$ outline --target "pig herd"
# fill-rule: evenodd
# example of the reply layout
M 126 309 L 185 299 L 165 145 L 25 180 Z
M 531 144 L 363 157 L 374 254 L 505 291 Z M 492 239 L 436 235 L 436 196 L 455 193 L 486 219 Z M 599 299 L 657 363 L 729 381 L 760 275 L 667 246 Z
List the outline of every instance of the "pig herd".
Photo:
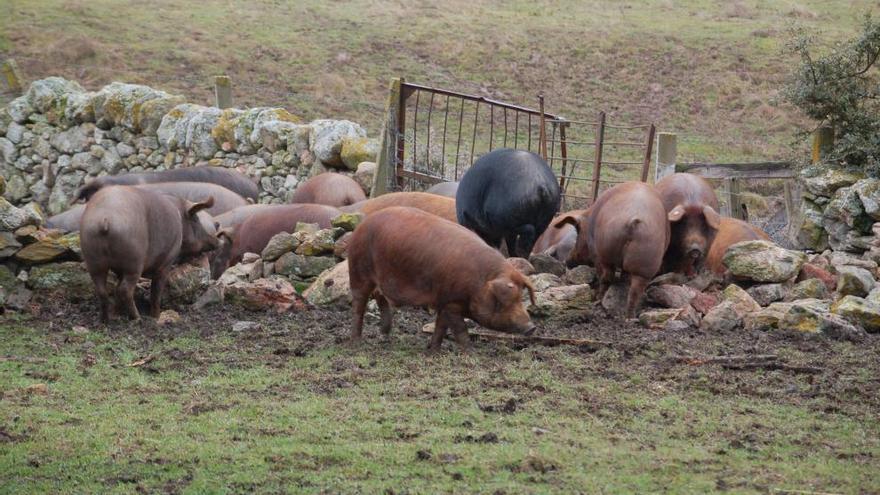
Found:
M 480 157 L 458 182 L 437 184 L 426 192 L 394 192 L 368 200 L 358 183 L 343 174 L 324 173 L 301 184 L 287 205 L 254 204 L 260 191 L 251 179 L 233 170 L 216 167 L 196 167 L 100 178 L 86 184 L 77 193 L 84 203 L 48 220 L 49 227 L 80 232 L 83 259 L 94 284 L 102 321 L 109 321 L 111 301 L 107 281 L 111 271 L 116 277 L 115 297 L 117 309 L 135 319 L 139 317 L 133 296 L 139 278 L 151 278 L 150 315 L 156 318 L 169 271 L 175 263 L 207 254 L 214 279 L 249 252 L 260 253 L 275 234 L 292 232 L 298 222 L 314 223 L 328 229 L 333 218 L 344 212 L 360 212 L 366 217 L 344 243 L 348 258 L 353 311 L 352 341 L 360 340 L 367 301 L 374 298 L 380 311 L 380 330 L 386 334 L 390 331 L 395 306 L 421 306 L 436 309 L 435 331 L 429 349 L 437 350 L 448 330 L 463 348 L 468 344 L 465 317 L 488 328 L 510 333 L 529 334 L 536 330 L 523 304 L 523 290 L 535 301 L 532 282 L 505 260 L 504 254 L 526 258 L 531 253 L 548 254 L 571 266 L 586 264 L 596 268 L 599 300 L 619 273 L 629 284 L 624 315 L 634 317 L 649 282 L 658 274 L 672 271 L 692 275 L 704 267 L 721 275 L 725 270 L 720 260 L 728 246 L 742 240 L 767 239 L 766 234 L 748 223 L 719 216 L 716 194 L 706 181 L 690 174 L 673 174 L 652 185 L 628 181 L 606 190 L 586 209 L 559 213 L 561 194 L 557 178 L 543 159 L 530 152 L 500 148 Z

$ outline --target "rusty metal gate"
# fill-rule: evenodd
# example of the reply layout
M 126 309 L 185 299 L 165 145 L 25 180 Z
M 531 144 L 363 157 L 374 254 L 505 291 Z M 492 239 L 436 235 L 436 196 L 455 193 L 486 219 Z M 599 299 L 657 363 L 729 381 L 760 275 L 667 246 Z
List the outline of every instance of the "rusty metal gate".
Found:
M 373 196 L 390 191 L 417 191 L 439 182 L 457 181 L 476 158 L 496 148 L 507 147 L 532 151 L 544 157 L 559 178 L 563 194 L 563 210 L 587 206 L 601 189 L 626 180 L 647 179 L 654 136 L 654 125 L 610 125 L 601 111 L 596 122 L 571 121 L 544 111 L 544 97 L 539 97 L 539 108 L 535 109 L 478 96 L 405 82 L 402 78 L 394 78 L 391 83 Z M 632 165 L 641 165 L 640 175 L 633 174 Z M 608 133 L 617 133 L 613 140 L 605 140 Z M 586 176 L 590 163 L 592 167 L 591 177 Z M 607 166 L 607 176 L 603 177 L 603 166 Z

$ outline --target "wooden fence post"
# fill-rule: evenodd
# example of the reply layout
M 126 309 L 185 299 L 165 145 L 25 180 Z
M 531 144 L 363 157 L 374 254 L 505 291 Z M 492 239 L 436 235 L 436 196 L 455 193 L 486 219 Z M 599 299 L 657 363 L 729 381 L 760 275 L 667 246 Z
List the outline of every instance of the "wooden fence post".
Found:
M 398 120 L 399 120 L 403 78 L 392 78 L 389 87 L 389 93 L 385 108 L 383 128 L 380 137 L 379 153 L 375 170 L 373 184 L 370 195 L 371 199 L 388 192 L 391 174 L 395 175 L 398 152 Z
M 834 144 L 835 133 L 833 127 L 827 126 L 823 126 L 813 132 L 812 143 L 812 163 L 819 163 L 828 155 Z
M 655 183 L 664 177 L 675 172 L 675 167 L 677 160 L 677 137 L 675 133 L 670 133 L 662 132 L 658 133 L 656 162 L 655 163 L 655 172 L 654 181 Z
M 730 182 L 728 190 L 728 199 L 730 202 L 730 216 L 737 219 L 748 221 L 748 213 L 740 196 L 742 183 L 741 179 L 733 178 Z
M 223 75 L 215 76 L 215 99 L 217 108 L 224 109 L 232 107 L 231 81 L 229 76 Z
M 9 91 L 17 95 L 21 95 L 23 92 L 24 81 L 21 72 L 14 59 L 10 58 L 5 61 L 2 66 L 2 73 Z

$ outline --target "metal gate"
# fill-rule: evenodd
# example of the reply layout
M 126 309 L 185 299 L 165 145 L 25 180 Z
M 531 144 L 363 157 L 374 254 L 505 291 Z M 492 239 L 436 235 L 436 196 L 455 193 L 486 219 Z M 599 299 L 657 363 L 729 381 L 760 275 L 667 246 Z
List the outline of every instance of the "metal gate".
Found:
M 598 195 L 602 186 L 636 179 L 647 180 L 654 135 L 654 125 L 612 125 L 606 122 L 605 112 L 600 112 L 595 122 L 571 121 L 544 111 L 544 97 L 539 97 L 539 108 L 535 109 L 478 96 L 406 82 L 403 78 L 394 78 L 391 83 L 373 196 L 391 191 L 409 191 L 422 190 L 438 182 L 457 181 L 476 158 L 496 148 L 507 147 L 532 151 L 544 157 L 559 178 L 563 196 L 563 210 L 586 206 Z M 640 164 L 641 170 L 637 177 L 628 167 Z M 622 134 L 619 138 L 605 140 L 608 133 Z M 609 166 L 607 177 L 602 176 L 603 166 Z M 592 164 L 591 178 L 586 176 Z M 637 133 L 645 133 L 639 138 L 632 136 Z

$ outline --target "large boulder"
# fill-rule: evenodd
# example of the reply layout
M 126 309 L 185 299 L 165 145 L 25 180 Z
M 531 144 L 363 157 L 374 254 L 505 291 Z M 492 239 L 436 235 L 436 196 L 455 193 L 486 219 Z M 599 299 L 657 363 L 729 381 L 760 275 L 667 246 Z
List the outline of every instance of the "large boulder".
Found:
M 734 277 L 759 282 L 783 282 L 796 276 L 806 260 L 806 255 L 801 252 L 784 249 L 768 241 L 758 240 L 760 241 L 748 241 L 737 243 L 729 247 L 723 258 L 723 263 Z
M 275 261 L 274 268 L 274 272 L 280 275 L 284 275 L 297 280 L 309 280 L 316 277 L 326 270 L 333 267 L 337 264 L 335 257 L 313 256 L 304 256 L 293 253 L 286 253 Z
M 39 225 L 42 219 L 35 215 L 30 211 L 23 208 L 15 207 L 4 198 L 0 198 L 0 231 L 14 231 L 23 226 L 28 225 Z
M 853 323 L 860 326 L 869 332 L 876 332 L 880 331 L 880 303 L 870 300 L 857 297 L 851 295 L 847 295 L 834 303 L 830 308 L 833 313 L 841 316 Z
M 83 299 L 92 296 L 92 281 L 81 262 L 61 262 L 34 266 L 30 270 L 26 284 L 28 288 L 38 291 L 63 291 L 66 297 Z
M 875 281 L 870 271 L 864 268 L 846 265 L 837 267 L 838 276 L 837 281 L 837 291 L 842 295 L 852 295 L 860 297 L 866 296 L 875 286 Z
M 863 179 L 853 184 L 852 188 L 859 197 L 865 213 L 873 220 L 880 220 L 880 179 L 874 178 Z
M 300 311 L 307 309 L 307 303 L 299 296 L 291 283 L 281 278 L 259 278 L 253 282 L 236 282 L 225 288 L 225 303 L 237 305 L 250 310 L 259 311 L 271 309 L 279 313 L 285 312 L 289 310 Z
M 32 82 L 24 96 L 31 110 L 42 114 L 47 114 L 51 121 L 58 122 L 65 116 L 65 110 L 68 104 L 68 100 L 76 95 L 81 95 L 86 93 L 85 89 L 74 81 L 70 81 L 60 77 L 50 77 Z
M 52 136 L 49 141 L 50 145 L 60 153 L 72 155 L 73 154 L 86 151 L 92 143 L 91 139 L 86 130 L 91 130 L 95 127 L 92 125 L 91 127 L 83 126 L 75 126 Z
M 702 318 L 701 327 L 705 331 L 714 333 L 730 331 L 741 325 L 744 317 L 737 311 L 735 303 L 731 301 L 723 301 L 714 307 Z
M 822 208 L 805 199 L 803 203 L 801 226 L 797 234 L 797 240 L 799 244 L 805 248 L 820 252 L 828 248 L 828 234 L 824 227 L 824 220 Z
M 50 231 L 49 235 L 42 236 L 38 241 L 27 245 L 16 253 L 14 256 L 16 260 L 29 264 L 37 264 L 46 263 L 64 257 L 78 257 L 80 253 L 79 240 L 79 234 L 75 233 L 61 236 L 60 231 Z
M 0 259 L 8 258 L 20 249 L 22 245 L 11 232 L 0 232 Z
M 200 262 L 196 263 L 185 263 L 173 267 L 169 273 L 168 278 L 167 289 L 163 295 L 163 300 L 172 304 L 192 304 L 196 302 L 201 295 L 211 284 L 211 278 L 210 269 L 205 262 Z
M 536 293 L 535 304 L 527 306 L 527 309 L 530 314 L 543 317 L 563 311 L 583 311 L 589 308 L 590 304 L 593 300 L 593 292 L 589 285 L 585 284 L 579 285 L 555 286 Z
M 312 145 L 312 150 L 315 156 L 323 165 L 333 167 L 345 167 L 341 156 L 343 141 L 349 139 L 366 138 L 366 132 L 362 127 L 355 123 L 345 120 L 328 120 L 317 120 L 310 123 L 311 129 L 310 141 Z
M 345 307 L 350 306 L 352 298 L 350 288 L 348 262 L 344 261 L 321 273 L 315 281 L 308 289 L 303 292 L 303 297 L 311 304 L 315 306 L 334 306 Z
M 742 317 L 746 314 L 761 310 L 761 307 L 747 292 L 737 285 L 731 283 L 721 292 L 721 301 L 731 303 L 736 312 Z
M 765 306 L 783 299 L 785 295 L 785 290 L 783 285 L 778 283 L 772 283 L 770 284 L 758 284 L 747 289 L 748 294 L 761 306 Z
M 369 196 L 372 190 L 377 164 L 371 161 L 363 162 L 357 165 L 357 168 L 353 178 L 362 188 L 364 190 L 365 194 Z
M 557 287 L 563 285 L 561 278 L 551 273 L 538 273 L 528 276 L 533 287 L 536 292 L 541 292 L 553 287 Z
M 837 190 L 823 212 L 823 226 L 829 235 L 829 244 L 834 250 L 862 251 L 867 248 L 858 247 L 862 243 L 860 238 L 870 233 L 873 221 L 866 213 L 857 192 L 852 187 L 845 187 Z
M 308 235 L 299 244 L 295 249 L 295 253 L 306 256 L 319 256 L 333 254 L 336 239 L 342 235 L 345 231 L 340 228 L 334 228 L 332 229 L 323 229 Z
M 699 293 L 694 289 L 690 287 L 681 285 L 663 284 L 661 285 L 654 285 L 649 287 L 646 292 L 646 301 L 664 308 L 683 308 L 690 305 L 692 299 Z
M 115 126 L 121 126 L 133 132 L 141 132 L 147 135 L 154 135 L 168 112 L 183 102 L 183 98 L 142 85 L 113 82 L 95 93 L 92 102 L 96 121 L 107 128 Z
M 814 299 L 805 299 L 791 302 L 780 302 L 774 303 L 758 312 L 749 315 L 745 318 L 746 330 L 781 330 L 812 334 L 824 334 L 832 338 L 857 341 L 864 338 L 864 331 L 856 327 L 840 316 L 830 313 L 830 302 Z
M 827 299 L 830 297 L 830 293 L 824 283 L 820 280 L 815 278 L 810 278 L 797 283 L 791 288 L 785 297 L 785 301 L 791 301 L 801 299 Z
M 559 276 L 565 275 L 566 269 L 565 265 L 554 257 L 544 254 L 532 254 L 528 260 L 533 266 L 537 273 L 550 273 Z
M 827 168 L 819 173 L 804 179 L 804 185 L 809 192 L 817 196 L 821 196 L 830 197 L 840 188 L 851 186 L 864 177 L 863 175 L 857 174 L 834 168 Z
M 377 140 L 364 137 L 357 137 L 347 136 L 342 139 L 340 157 L 343 163 L 348 169 L 353 171 L 358 170 L 361 163 L 370 162 L 375 162 L 378 156 L 379 146 Z
M 801 271 L 796 280 L 799 282 L 810 279 L 818 279 L 824 284 L 829 292 L 833 292 L 836 288 L 837 284 L 836 277 L 827 270 L 827 268 L 813 262 L 809 262 L 802 267 Z

